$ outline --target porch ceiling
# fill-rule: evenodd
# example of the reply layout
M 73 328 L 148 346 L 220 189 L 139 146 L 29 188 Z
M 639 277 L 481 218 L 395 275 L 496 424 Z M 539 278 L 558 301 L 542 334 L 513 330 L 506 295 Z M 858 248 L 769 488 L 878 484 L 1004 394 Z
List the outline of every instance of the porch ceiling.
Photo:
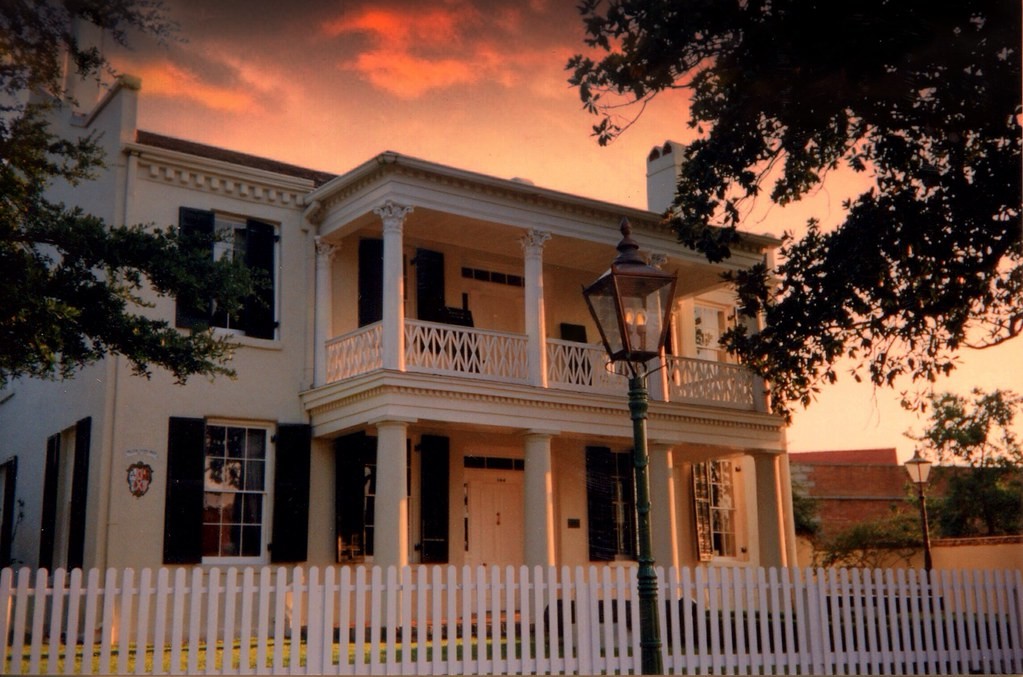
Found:
M 527 229 L 487 220 L 426 208 L 418 207 L 405 218 L 404 237 L 408 243 L 432 243 L 452 245 L 510 259 L 522 259 L 521 240 Z M 607 269 L 615 255 L 614 245 L 555 235 L 544 246 L 543 257 L 545 266 L 555 266 L 590 272 L 595 278 Z M 665 269 L 670 271 L 677 270 L 679 275 L 677 294 L 683 296 L 704 292 L 722 285 L 720 277 L 721 270 L 704 262 L 670 257 Z M 346 230 L 379 230 L 379 217 L 368 213 L 350 223 Z M 539 223 L 536 228 L 543 230 L 543 226 Z M 640 251 L 649 252 L 644 246 Z

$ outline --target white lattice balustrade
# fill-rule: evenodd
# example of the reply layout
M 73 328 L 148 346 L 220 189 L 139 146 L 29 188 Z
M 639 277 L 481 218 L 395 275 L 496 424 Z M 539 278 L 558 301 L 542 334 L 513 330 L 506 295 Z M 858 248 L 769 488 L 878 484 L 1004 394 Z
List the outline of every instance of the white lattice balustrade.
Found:
M 604 348 L 598 344 L 585 344 L 549 338 L 547 342 L 548 384 L 553 387 L 566 387 L 570 389 L 596 392 L 625 393 L 627 386 L 623 376 L 613 371 Z
M 405 353 L 407 370 L 431 373 L 442 373 L 510 382 L 523 383 L 527 381 L 527 338 L 522 335 L 413 320 L 407 320 L 405 326 Z
M 753 373 L 739 365 L 697 359 L 674 357 L 669 356 L 667 360 L 669 395 L 671 401 L 697 401 L 748 409 L 756 409 L 756 392 Z
M 375 323 L 328 341 L 326 348 L 327 352 L 327 382 L 334 382 L 381 368 L 382 364 L 381 342 L 382 328 L 381 323 Z

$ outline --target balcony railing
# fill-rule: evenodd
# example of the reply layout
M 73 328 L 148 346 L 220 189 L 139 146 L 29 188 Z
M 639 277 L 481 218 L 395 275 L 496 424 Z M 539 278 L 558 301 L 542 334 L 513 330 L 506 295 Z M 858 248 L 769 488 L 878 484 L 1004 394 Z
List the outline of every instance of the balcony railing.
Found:
M 330 383 L 342 380 L 378 369 L 382 368 L 382 323 L 375 323 L 328 341 L 326 346 L 327 360 L 327 382 Z
M 527 337 L 523 335 L 413 320 L 405 320 L 405 352 L 406 370 L 411 371 L 447 374 L 516 383 L 526 383 L 528 376 L 527 349 Z
M 705 360 L 668 356 L 666 362 L 669 396 L 670 401 L 695 401 L 746 409 L 756 409 L 758 400 L 756 382 L 753 373 L 739 365 Z
M 500 382 L 524 384 L 529 382 L 528 357 L 528 338 L 524 335 L 414 320 L 405 320 L 405 369 L 410 372 L 440 374 Z M 668 356 L 666 360 L 667 400 L 674 402 L 694 402 L 747 410 L 762 409 L 762 397 L 757 380 L 751 372 L 739 365 L 696 359 Z M 584 392 L 625 395 L 627 387 L 623 374 L 614 370 L 600 345 L 548 339 L 546 343 L 548 387 Z M 376 323 L 331 340 L 327 344 L 327 381 L 335 382 L 382 368 L 382 324 Z
M 548 376 L 548 385 L 552 387 L 616 394 L 622 393 L 627 386 L 624 375 L 614 372 L 609 362 L 607 354 L 600 344 L 585 344 L 554 339 L 548 339 L 547 344 Z

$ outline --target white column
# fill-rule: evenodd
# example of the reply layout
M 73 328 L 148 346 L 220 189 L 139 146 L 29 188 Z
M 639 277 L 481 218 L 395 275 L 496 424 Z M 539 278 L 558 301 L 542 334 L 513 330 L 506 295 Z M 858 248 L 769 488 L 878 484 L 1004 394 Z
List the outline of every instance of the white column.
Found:
M 531 229 L 520 241 L 524 254 L 525 308 L 525 325 L 528 341 L 528 375 L 530 384 L 541 387 L 547 387 L 546 337 L 543 280 L 542 251 L 545 243 L 551 236 L 549 232 Z
M 752 454 L 755 462 L 757 506 L 757 517 L 759 541 L 759 565 L 766 567 L 778 567 L 786 565 L 783 522 L 783 514 L 781 508 L 781 494 L 779 486 L 778 459 L 776 455 L 765 453 Z
M 553 478 L 551 459 L 551 433 L 530 432 L 525 435 L 524 500 L 524 548 L 525 564 L 531 567 L 536 565 L 551 566 L 556 564 L 554 511 Z
M 790 470 L 790 460 L 787 453 L 778 457 L 779 475 L 779 486 L 781 490 L 781 507 L 783 519 L 785 566 L 797 566 L 797 544 L 795 532 L 795 522 L 792 501 L 792 486 Z
M 316 255 L 315 306 L 314 385 L 321 386 L 327 383 L 327 373 L 328 369 L 326 343 L 331 337 L 332 311 L 331 274 L 331 263 L 337 252 L 337 247 L 324 241 L 318 235 L 315 239 Z
M 380 216 L 383 222 L 383 292 L 382 315 L 382 362 L 385 369 L 404 371 L 404 286 L 403 263 L 403 226 L 405 218 L 414 208 L 387 200 L 383 206 L 374 209 L 374 213 Z
M 650 443 L 649 448 L 650 463 L 649 470 L 650 484 L 652 544 L 654 558 L 657 565 L 667 567 L 679 567 L 678 526 L 678 517 L 676 509 L 676 491 L 674 477 L 673 453 L 670 444 Z
M 407 421 L 389 420 L 375 423 L 378 435 L 377 446 L 374 551 L 374 564 L 385 567 L 391 565 L 400 567 L 409 564 L 408 545 L 409 541 L 408 526 L 407 469 L 406 453 Z

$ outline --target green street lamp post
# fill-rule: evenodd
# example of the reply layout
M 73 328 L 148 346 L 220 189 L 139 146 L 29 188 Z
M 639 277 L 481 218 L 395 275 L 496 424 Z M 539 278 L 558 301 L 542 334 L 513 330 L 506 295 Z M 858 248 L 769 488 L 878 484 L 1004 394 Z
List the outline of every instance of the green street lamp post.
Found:
M 904 464 L 911 480 L 917 486 L 920 513 L 924 555 L 924 568 L 929 573 L 932 568 L 932 559 L 929 532 L 929 527 L 925 496 L 925 488 L 927 484 L 932 463 L 919 455 L 918 450 L 911 459 Z
M 638 551 L 638 597 L 640 617 L 641 666 L 643 675 L 663 673 L 662 665 L 657 580 L 651 546 L 649 480 L 646 424 L 648 404 L 646 381 L 650 371 L 646 362 L 658 357 L 664 344 L 677 277 L 648 264 L 639 256 L 637 243 L 631 238 L 631 225 L 625 217 L 621 221 L 622 239 L 617 246 L 618 255 L 607 272 L 582 291 L 611 362 L 625 362 L 629 372 L 629 406 L 633 427 L 633 462 L 635 470 Z

